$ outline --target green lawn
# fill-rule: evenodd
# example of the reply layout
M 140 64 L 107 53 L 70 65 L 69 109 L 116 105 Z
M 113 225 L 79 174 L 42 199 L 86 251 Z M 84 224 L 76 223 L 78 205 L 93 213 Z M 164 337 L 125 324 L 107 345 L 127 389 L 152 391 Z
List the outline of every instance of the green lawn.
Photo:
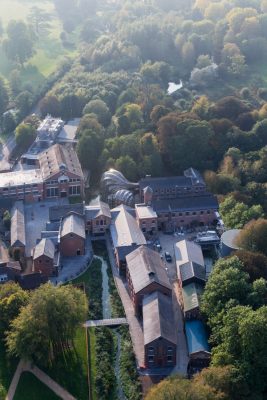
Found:
M 39 1 L 27 0 L 0 0 L 0 17 L 5 28 L 11 19 L 19 20 L 23 20 L 27 22 L 27 15 L 29 14 L 31 7 L 35 5 L 50 13 L 52 17 L 50 22 L 51 26 L 48 34 L 42 35 L 37 39 L 35 46 L 35 54 L 25 65 L 21 70 L 21 80 L 25 86 L 29 85 L 35 90 L 44 83 L 45 79 L 56 70 L 61 60 L 66 56 L 73 57 L 78 54 L 77 47 L 79 32 L 79 27 L 70 35 L 68 35 L 68 39 L 73 45 L 69 48 L 65 48 L 61 43 L 60 35 L 63 30 L 62 23 L 55 12 L 53 2 L 50 0 Z M 0 74 L 8 79 L 11 71 L 17 67 L 7 59 L 0 46 Z
M 20 378 L 15 395 L 13 399 L 16 400 L 54 400 L 61 399 L 57 395 L 52 392 L 49 388 L 40 381 L 32 374 L 29 372 L 23 372 Z
M 91 394 L 91 400 L 97 400 L 97 396 L 94 383 L 95 382 L 96 372 L 96 354 L 95 347 L 96 341 L 95 332 L 95 328 L 90 328 L 92 329 L 88 329 L 88 335 L 89 353 L 89 362 L 90 374 Z
M 17 367 L 18 362 L 16 359 L 12 358 L 12 359 L 8 358 L 5 349 L 4 343 L 0 340 L 0 381 L 3 386 L 6 390 L 6 393 L 8 390 L 14 374 Z
M 53 379 L 79 400 L 88 400 L 88 394 L 89 392 L 87 374 L 87 362 L 88 362 L 86 346 L 86 333 L 83 327 L 77 329 L 77 333 L 74 342 L 74 347 L 70 350 L 57 356 L 57 359 L 53 366 L 43 370 Z

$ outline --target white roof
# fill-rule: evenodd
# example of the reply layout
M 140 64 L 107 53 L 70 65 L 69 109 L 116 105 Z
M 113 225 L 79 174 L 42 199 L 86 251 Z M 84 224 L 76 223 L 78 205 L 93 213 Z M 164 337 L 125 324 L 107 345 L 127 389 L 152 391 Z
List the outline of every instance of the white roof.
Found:
M 42 183 L 42 177 L 40 169 L 32 169 L 30 170 L 26 170 L 10 172 L 0 174 L 0 188 L 3 188 L 11 186 L 11 187 L 25 185 Z
M 201 247 L 195 243 L 191 241 L 186 240 L 182 240 L 182 241 L 177 242 L 174 247 L 175 247 L 175 251 L 176 263 L 178 270 L 179 266 L 185 263 L 189 262 L 193 262 L 198 264 L 204 266 L 204 259 Z
M 24 207 L 23 201 L 16 201 L 14 205 L 11 212 L 11 246 L 25 246 L 26 242 L 25 226 L 25 222 Z
M 139 219 L 153 218 L 157 218 L 157 214 L 151 206 L 149 206 L 142 204 L 136 204 L 135 207 L 136 213 Z
M 134 217 L 129 211 L 134 211 L 134 210 L 122 205 L 112 210 L 111 209 L 112 221 L 111 227 L 111 231 L 114 247 L 130 246 L 134 244 L 138 245 L 142 245 L 146 244 L 146 240 Z

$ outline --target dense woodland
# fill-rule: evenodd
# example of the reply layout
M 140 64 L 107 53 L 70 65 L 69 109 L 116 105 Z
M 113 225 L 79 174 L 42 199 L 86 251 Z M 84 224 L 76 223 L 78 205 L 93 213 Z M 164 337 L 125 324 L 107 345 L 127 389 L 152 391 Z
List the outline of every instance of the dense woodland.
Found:
M 190 382 L 179 379 L 163 382 L 156 392 L 151 392 L 149 399 L 165 399 L 164 393 L 189 399 L 247 399 L 262 400 L 266 398 L 267 337 L 266 333 L 267 315 L 267 260 L 266 256 L 267 240 L 267 200 L 267 71 L 265 67 L 267 59 L 267 0 L 150 0 L 138 1 L 54 0 L 56 10 L 63 23 L 62 37 L 66 39 L 72 30 L 80 28 L 79 54 L 75 59 L 64 64 L 47 84 L 45 97 L 40 101 L 40 110 L 44 117 L 47 113 L 67 119 L 81 117 L 78 135 L 77 151 L 83 167 L 91 171 L 92 183 L 96 187 L 102 171 L 112 167 L 119 169 L 129 179 L 135 181 L 146 174 L 155 176 L 180 174 L 191 165 L 203 173 L 210 191 L 218 195 L 222 217 L 228 228 L 245 228 L 239 240 L 241 249 L 234 257 L 218 262 L 207 285 L 202 304 L 202 310 L 211 334 L 212 354 L 212 368 Z M 0 110 L 1 114 L 14 103 L 23 118 L 36 100 L 42 97 L 44 89 L 36 94 L 22 85 L 17 93 L 14 77 L 8 82 L 0 81 Z M 181 79 L 184 86 L 170 96 L 167 91 L 169 82 L 179 83 Z M 11 31 L 3 41 L 5 51 L 10 53 Z M 13 51 L 11 55 L 22 68 L 25 60 Z M 12 130 L 3 116 L 2 128 Z

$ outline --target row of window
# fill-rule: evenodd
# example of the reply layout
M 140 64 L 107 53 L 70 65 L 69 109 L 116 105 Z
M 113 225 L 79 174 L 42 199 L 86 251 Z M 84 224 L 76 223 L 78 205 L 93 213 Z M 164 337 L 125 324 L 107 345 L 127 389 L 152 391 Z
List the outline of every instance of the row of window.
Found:
M 29 190 L 29 191 L 33 189 L 33 188 L 37 188 L 38 186 L 37 184 L 29 185 L 30 184 L 26 184 L 24 185 L 15 186 L 7 187 L 3 188 L 3 192 L 5 193 L 6 192 L 13 191 L 11 192 L 16 192 L 16 190 L 23 191 Z
M 69 195 L 80 195 L 81 191 L 81 190 L 80 186 L 70 186 L 69 189 Z
M 155 357 L 155 348 L 153 347 L 149 347 L 148 350 L 148 359 L 149 363 L 154 363 Z M 168 347 L 167 350 L 167 362 L 169 362 L 169 363 L 173 362 L 173 349 L 172 347 Z
M 211 213 L 210 209 L 205 211 L 201 211 L 197 212 L 196 211 L 190 212 L 188 211 L 186 212 L 172 213 L 172 217 L 188 216 L 201 215 L 207 214 L 210 215 Z M 169 216 L 169 214 L 165 213 L 167 214 L 159 214 L 159 217 L 164 217 L 168 218 Z
M 196 192 L 203 191 L 207 189 L 204 187 L 187 187 L 179 188 L 171 187 L 173 188 L 159 189 L 155 189 L 154 193 L 157 194 L 174 193 L 185 192 L 183 191 L 190 192 L 194 191 Z
M 46 197 L 58 197 L 59 195 L 59 189 L 57 188 L 47 188 L 46 193 Z M 72 186 L 70 187 L 69 188 L 69 195 L 80 195 L 81 191 L 81 190 L 80 186 Z

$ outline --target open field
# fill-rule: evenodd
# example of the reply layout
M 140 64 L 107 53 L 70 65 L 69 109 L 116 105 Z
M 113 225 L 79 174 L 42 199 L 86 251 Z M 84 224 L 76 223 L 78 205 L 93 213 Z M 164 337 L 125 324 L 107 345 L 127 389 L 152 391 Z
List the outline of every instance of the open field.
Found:
M 37 38 L 34 55 L 25 65 L 21 70 L 21 80 L 25 86 L 30 85 L 33 89 L 37 89 L 45 80 L 48 76 L 56 70 L 58 65 L 62 59 L 67 56 L 72 58 L 77 52 L 76 44 L 77 46 L 78 30 L 67 36 L 71 46 L 67 48 L 62 45 L 60 35 L 63 30 L 62 24 L 55 11 L 53 3 L 49 0 L 41 2 L 37 0 L 0 0 L 0 18 L 5 29 L 10 20 L 24 20 L 26 23 L 31 7 L 37 6 L 47 12 L 51 15 L 50 28 L 48 34 L 41 35 Z M 0 46 L 0 74 L 8 79 L 11 71 L 16 68 L 6 57 Z

